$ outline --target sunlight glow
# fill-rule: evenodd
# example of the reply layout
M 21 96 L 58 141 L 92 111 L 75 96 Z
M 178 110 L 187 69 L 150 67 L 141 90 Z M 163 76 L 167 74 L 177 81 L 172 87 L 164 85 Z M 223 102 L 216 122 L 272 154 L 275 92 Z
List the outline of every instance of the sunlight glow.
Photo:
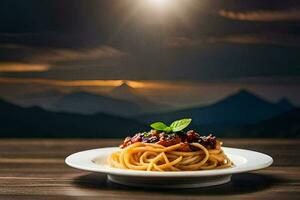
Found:
M 113 87 L 120 86 L 123 82 L 123 80 L 71 80 L 73 81 L 65 80 L 43 79 L 44 78 L 16 78 L 0 77 L 0 83 L 13 84 L 40 84 L 53 86 L 72 87 Z
M 125 83 L 127 83 L 130 87 L 135 88 L 144 88 L 145 87 L 145 83 L 144 83 L 141 81 L 125 81 Z
M 0 64 L 0 72 L 42 72 L 47 71 L 49 70 L 49 66 L 46 64 L 30 64 L 26 63 L 10 62 L 3 62 L 1 63 Z
M 148 2 L 153 4 L 157 6 L 164 6 L 171 1 L 165 0 L 148 0 Z
M 116 87 L 121 85 L 125 83 L 131 87 L 134 88 L 148 88 L 157 89 L 174 87 L 176 86 L 171 83 L 165 83 L 157 81 L 153 81 L 123 80 L 56 80 L 52 79 L 34 78 L 18 78 L 0 77 L 0 84 L 35 84 L 52 86 L 65 87 Z
M 169 6 L 171 6 L 171 0 L 146 0 L 146 4 L 147 3 L 149 7 L 152 7 L 156 9 L 165 9 Z

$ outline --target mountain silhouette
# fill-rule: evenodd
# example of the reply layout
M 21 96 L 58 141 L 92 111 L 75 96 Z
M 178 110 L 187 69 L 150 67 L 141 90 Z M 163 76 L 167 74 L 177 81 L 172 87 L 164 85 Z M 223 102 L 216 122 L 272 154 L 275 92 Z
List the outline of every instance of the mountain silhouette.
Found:
M 11 101 L 16 104 L 22 106 L 26 107 L 35 106 L 43 107 L 43 108 L 47 109 L 55 102 L 60 98 L 67 94 L 58 90 L 50 89 L 52 90 L 40 91 L 42 92 L 27 93 L 20 95 L 12 100 Z
M 131 102 L 140 103 L 138 104 L 145 103 L 150 103 L 148 99 L 147 99 L 136 91 L 135 89 L 130 86 L 125 82 L 111 90 L 109 94 L 113 97 L 119 99 L 126 100 Z
M 117 97 L 121 99 L 125 99 L 129 100 L 134 101 L 137 99 L 143 99 L 143 97 L 136 92 L 135 89 L 130 86 L 126 83 L 125 82 L 118 86 L 116 87 L 111 90 L 110 94 L 113 96 Z
M 287 111 L 294 109 L 295 107 L 287 98 L 284 98 L 280 99 L 277 103 L 277 105 L 281 107 L 283 109 Z
M 147 129 L 144 125 L 134 120 L 124 118 L 106 114 L 99 113 L 94 115 L 87 115 L 52 112 L 44 110 L 38 107 L 25 108 L 0 100 L 0 137 L 88 137 L 102 137 L 107 138 L 120 137 L 124 137 Z
M 234 125 L 253 124 L 257 123 L 260 121 L 268 119 L 280 114 L 290 109 L 281 106 L 263 99 L 257 96 L 246 90 L 242 90 L 215 103 L 208 106 L 202 107 L 197 107 L 170 112 L 151 115 L 146 115 L 137 117 L 137 119 L 141 119 L 142 121 L 147 123 L 155 121 L 163 121 L 169 123 L 174 120 L 186 117 L 189 117 L 193 119 L 193 125 L 223 125 L 230 126 Z
M 142 110 L 141 112 L 145 113 L 149 112 L 153 112 L 159 110 L 163 109 L 162 108 L 166 109 L 170 108 L 168 106 L 155 103 L 149 100 L 130 86 L 125 82 L 121 85 L 116 87 L 112 90 L 110 91 L 109 95 L 113 97 L 113 98 L 120 99 L 135 103 L 135 104 L 139 105 Z
M 53 103 L 52 109 L 56 111 L 63 111 L 73 113 L 90 114 L 94 114 L 99 112 L 111 114 L 115 115 L 126 116 L 134 115 L 139 113 L 141 109 L 137 104 L 123 100 L 117 99 L 110 97 L 102 95 L 94 94 L 86 92 L 76 92 L 67 95 L 58 100 L 54 105 Z
M 290 110 L 275 117 L 267 120 L 265 120 L 257 124 L 252 127 L 250 132 L 252 136 L 257 137 L 257 136 L 262 137 L 300 137 L 300 108 L 295 108 L 291 110 Z

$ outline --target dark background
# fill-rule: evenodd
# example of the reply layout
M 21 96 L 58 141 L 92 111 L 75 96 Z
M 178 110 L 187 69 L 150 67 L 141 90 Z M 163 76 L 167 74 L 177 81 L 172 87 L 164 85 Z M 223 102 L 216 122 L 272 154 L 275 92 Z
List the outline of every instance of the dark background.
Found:
M 46 1 L 32 0 L 1 0 L 0 8 L 0 137 L 123 137 L 141 131 L 149 130 L 149 123 L 156 121 L 170 123 L 174 120 L 186 117 L 193 118 L 191 127 L 203 134 L 212 133 L 221 137 L 300 137 L 300 68 L 300 1 L 255 0 L 251 1 L 235 0 L 218 1 L 198 0 L 53 0 Z

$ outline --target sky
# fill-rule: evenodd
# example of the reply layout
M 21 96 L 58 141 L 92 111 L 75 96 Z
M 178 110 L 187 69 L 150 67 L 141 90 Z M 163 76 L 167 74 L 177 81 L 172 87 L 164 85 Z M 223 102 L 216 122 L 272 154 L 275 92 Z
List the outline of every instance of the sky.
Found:
M 180 83 L 184 81 L 186 85 L 196 86 L 204 82 L 208 83 L 224 81 L 233 81 L 237 84 L 248 82 L 256 85 L 265 81 L 277 87 L 279 82 L 289 88 L 294 88 L 300 84 L 300 61 L 299 57 L 300 43 L 300 3 L 296 0 L 253 0 L 249 1 L 239 0 L 214 1 L 208 0 L 86 0 L 28 0 L 24 1 L 12 0 L 0 0 L 0 92 L 5 93 L 21 90 L 24 84 L 62 87 L 67 86 L 102 87 L 119 85 L 121 80 L 131 80 L 141 83 L 146 80 L 153 81 L 157 84 L 164 81 Z M 300 101 L 300 97 L 293 97 L 295 89 L 291 89 L 291 95 L 285 95 Z

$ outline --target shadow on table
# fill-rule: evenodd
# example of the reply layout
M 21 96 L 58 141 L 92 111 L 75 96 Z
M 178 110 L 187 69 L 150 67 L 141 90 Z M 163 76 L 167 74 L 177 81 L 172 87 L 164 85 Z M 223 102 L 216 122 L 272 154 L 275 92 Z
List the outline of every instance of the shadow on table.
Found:
M 203 188 L 191 189 L 161 189 L 141 188 L 137 190 L 133 187 L 129 187 L 112 183 L 108 181 L 105 174 L 92 173 L 87 175 L 81 176 L 74 180 L 74 184 L 80 187 L 92 189 L 118 190 L 124 190 L 133 192 L 138 191 L 162 193 L 181 195 L 179 194 L 185 195 L 189 192 L 188 194 L 191 195 L 203 194 L 208 195 L 227 195 L 238 194 L 249 193 L 266 190 L 274 185 L 285 181 L 273 176 L 253 173 L 245 173 L 233 175 L 231 182 L 223 185 L 207 187 Z

